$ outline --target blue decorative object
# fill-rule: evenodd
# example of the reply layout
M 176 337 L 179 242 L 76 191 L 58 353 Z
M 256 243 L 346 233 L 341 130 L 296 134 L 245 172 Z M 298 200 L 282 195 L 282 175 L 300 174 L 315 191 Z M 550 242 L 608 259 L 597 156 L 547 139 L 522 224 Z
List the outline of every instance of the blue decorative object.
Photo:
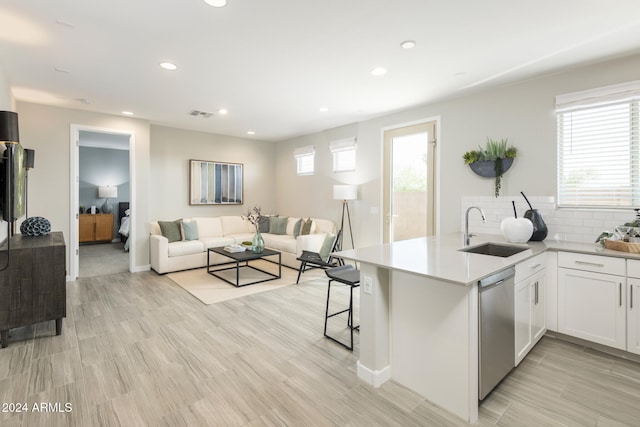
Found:
M 37 236 L 48 235 L 51 231 L 51 226 L 50 222 L 46 218 L 40 217 L 31 217 L 22 222 L 20 229 L 21 233 L 26 236 Z

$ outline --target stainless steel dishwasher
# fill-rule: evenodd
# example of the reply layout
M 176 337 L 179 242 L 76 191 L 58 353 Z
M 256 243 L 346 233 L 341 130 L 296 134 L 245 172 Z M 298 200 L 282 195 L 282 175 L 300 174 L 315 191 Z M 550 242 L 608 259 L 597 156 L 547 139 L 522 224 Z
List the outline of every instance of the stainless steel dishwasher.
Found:
M 491 391 L 510 371 L 515 365 L 514 312 L 514 282 L 515 268 L 511 267 L 479 281 L 478 285 L 479 301 L 479 399 L 483 400 Z

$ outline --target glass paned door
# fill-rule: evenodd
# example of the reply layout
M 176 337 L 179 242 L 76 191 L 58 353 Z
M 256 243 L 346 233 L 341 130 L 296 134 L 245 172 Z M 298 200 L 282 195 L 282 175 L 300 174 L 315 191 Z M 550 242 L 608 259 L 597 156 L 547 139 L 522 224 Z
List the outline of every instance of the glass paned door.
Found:
M 386 131 L 384 135 L 385 142 L 384 201 L 385 220 L 384 225 L 384 243 L 428 236 L 434 234 L 434 199 L 434 187 L 435 172 L 434 168 L 435 136 L 435 121 Z

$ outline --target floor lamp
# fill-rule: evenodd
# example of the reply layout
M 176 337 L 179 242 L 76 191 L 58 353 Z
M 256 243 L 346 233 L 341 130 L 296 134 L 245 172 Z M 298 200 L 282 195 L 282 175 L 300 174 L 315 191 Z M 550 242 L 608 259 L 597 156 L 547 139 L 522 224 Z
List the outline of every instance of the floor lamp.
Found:
M 357 199 L 357 191 L 358 189 L 356 185 L 333 185 L 333 200 L 342 200 L 342 213 L 340 229 L 342 232 L 342 241 L 344 241 L 345 231 L 344 227 L 345 217 L 345 213 L 346 211 L 347 220 L 352 246 L 352 248 L 355 248 L 351 223 L 348 202 Z M 342 250 L 342 244 L 341 247 L 337 250 Z

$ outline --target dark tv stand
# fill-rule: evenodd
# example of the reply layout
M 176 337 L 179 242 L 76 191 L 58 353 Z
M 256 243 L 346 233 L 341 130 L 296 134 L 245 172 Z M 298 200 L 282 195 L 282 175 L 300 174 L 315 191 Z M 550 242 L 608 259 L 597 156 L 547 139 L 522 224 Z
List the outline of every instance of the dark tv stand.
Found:
M 56 320 L 56 335 L 60 335 L 62 330 L 62 320 L 66 315 L 66 249 L 62 232 L 54 232 L 44 236 L 33 237 L 18 234 L 10 238 L 11 263 L 7 270 L 0 272 L 0 332 L 1 348 L 8 347 L 10 329 L 51 320 Z M 7 241 L 0 248 L 0 266 L 4 266 L 7 258 Z

